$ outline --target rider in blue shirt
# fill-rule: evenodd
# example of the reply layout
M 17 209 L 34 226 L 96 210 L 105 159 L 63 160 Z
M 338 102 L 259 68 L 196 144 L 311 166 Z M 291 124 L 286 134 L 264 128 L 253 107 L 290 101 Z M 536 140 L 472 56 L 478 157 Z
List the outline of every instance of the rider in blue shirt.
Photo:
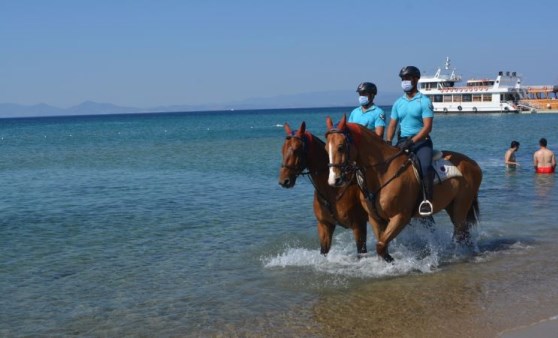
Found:
M 432 160 L 433 144 L 429 134 L 431 133 L 433 124 L 433 107 L 430 99 L 418 91 L 417 86 L 420 76 L 420 72 L 418 68 L 413 66 L 402 67 L 399 75 L 402 81 L 402 87 L 405 94 L 394 103 L 391 113 L 391 119 L 388 127 L 387 136 L 387 141 L 389 144 L 394 136 L 398 122 L 400 127 L 400 136 L 398 140 L 397 146 L 403 150 L 415 153 L 420 163 L 420 175 L 423 183 L 425 198 L 419 206 L 419 214 L 423 216 L 430 216 L 433 211 L 432 201 L 433 189 L 434 170 L 431 165 Z
M 350 114 L 348 122 L 357 123 L 373 131 L 381 138 L 383 138 L 385 123 L 385 116 L 382 109 L 373 103 L 374 99 L 377 94 L 377 88 L 375 84 L 368 82 L 363 82 L 356 88 L 359 95 L 359 102 L 360 106 L 354 109 Z

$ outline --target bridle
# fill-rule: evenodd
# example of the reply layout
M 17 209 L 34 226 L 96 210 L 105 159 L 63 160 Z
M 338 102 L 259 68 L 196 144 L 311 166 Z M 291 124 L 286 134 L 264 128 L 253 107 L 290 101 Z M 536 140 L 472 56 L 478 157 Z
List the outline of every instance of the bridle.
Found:
M 309 141 L 305 134 L 298 136 L 293 133 L 293 135 L 287 135 L 285 140 L 289 140 L 293 138 L 302 141 L 302 150 L 303 154 L 299 157 L 300 159 L 298 166 L 287 165 L 283 161 L 280 167 L 295 171 L 295 177 L 302 176 L 307 176 L 314 188 L 317 194 L 319 202 L 326 207 L 330 214 L 335 218 L 332 204 L 329 201 L 324 193 L 320 191 L 318 186 L 312 177 L 311 173 L 307 165 L 306 160 L 309 155 L 308 154 Z M 344 193 L 345 189 L 344 188 L 337 197 L 338 200 Z M 312 140 L 319 140 L 318 138 L 311 137 Z M 291 147 L 290 151 L 294 153 L 294 151 Z
M 346 137 L 345 150 L 348 155 L 343 163 L 328 163 L 328 167 L 332 168 L 338 168 L 341 170 L 341 174 L 351 173 L 363 169 L 356 165 L 356 162 L 350 162 L 349 158 L 351 147 L 352 141 L 351 134 L 345 130 L 331 129 L 325 133 L 326 139 L 329 134 L 341 134 Z M 401 150 L 381 162 L 366 165 L 366 167 L 377 167 L 383 165 L 387 165 L 396 158 L 404 154 L 408 154 L 403 150 Z
M 350 154 L 352 141 L 350 133 L 349 133 L 344 130 L 335 129 L 331 129 L 326 132 L 325 136 L 327 140 L 328 134 L 342 134 L 346 138 L 345 147 L 344 151 L 347 155 L 342 163 L 328 163 L 328 168 L 338 168 L 340 171 L 341 177 L 344 178 L 348 175 L 352 174 L 359 169 L 354 161 L 352 163 L 349 158 Z
M 341 134 L 346 137 L 345 150 L 348 155 L 343 163 L 335 164 L 337 163 L 329 163 L 328 167 L 339 168 L 341 172 L 341 176 L 343 179 L 349 174 L 355 173 L 358 185 L 365 196 L 372 204 L 375 215 L 378 219 L 381 219 L 376 209 L 375 205 L 377 196 L 380 191 L 403 173 L 412 162 L 410 155 L 407 159 L 398 169 L 393 176 L 388 179 L 374 191 L 369 191 L 366 182 L 366 176 L 364 168 L 358 167 L 355 162 L 349 163 L 350 149 L 350 144 L 352 143 L 351 134 L 344 130 L 332 129 L 326 132 L 326 140 L 328 135 L 334 133 Z M 382 165 L 388 165 L 396 158 L 403 154 L 408 154 L 403 150 L 401 150 L 383 161 L 376 163 L 367 165 L 366 167 L 376 167 Z
M 281 164 L 281 168 L 284 168 L 295 171 L 295 176 L 301 176 L 308 175 L 309 173 L 306 162 L 307 155 L 307 142 L 306 138 L 303 133 L 302 137 L 295 135 L 287 135 L 285 140 L 295 139 L 300 140 L 302 144 L 302 148 L 303 156 L 299 156 L 300 160 L 296 166 L 285 164 L 283 161 Z M 290 151 L 294 153 L 294 149 L 290 148 Z

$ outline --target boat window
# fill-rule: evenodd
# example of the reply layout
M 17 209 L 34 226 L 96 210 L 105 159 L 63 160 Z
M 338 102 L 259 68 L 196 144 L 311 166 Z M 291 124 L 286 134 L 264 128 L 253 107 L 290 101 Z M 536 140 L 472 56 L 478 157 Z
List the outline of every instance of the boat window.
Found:
M 453 102 L 462 102 L 462 95 L 460 94 L 455 94 L 457 95 L 453 95 Z
M 482 94 L 482 101 L 485 102 L 491 102 L 492 100 L 492 95 L 490 94 Z
M 443 96 L 441 95 L 434 95 L 431 97 L 431 101 L 434 102 L 443 102 Z
M 472 95 L 470 94 L 463 94 L 462 97 L 462 102 L 471 102 L 472 100 Z
M 443 95 L 443 102 L 452 102 L 452 95 Z
M 472 97 L 472 101 L 475 102 L 481 102 L 482 100 L 482 94 L 473 94 Z

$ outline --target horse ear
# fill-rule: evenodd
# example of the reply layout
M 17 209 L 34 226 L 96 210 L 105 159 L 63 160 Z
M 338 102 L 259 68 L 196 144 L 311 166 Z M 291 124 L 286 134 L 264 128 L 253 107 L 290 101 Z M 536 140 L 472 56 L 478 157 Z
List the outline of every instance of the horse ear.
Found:
M 304 121 L 301 124 L 300 129 L 299 127 L 298 133 L 300 136 L 304 134 L 306 130 L 306 125 Z
M 285 122 L 284 126 L 284 130 L 285 130 L 287 136 L 292 135 L 292 131 L 288 123 Z
M 326 118 L 326 122 L 327 130 L 329 130 L 333 129 L 333 123 L 330 117 L 328 115 Z
M 338 125 L 338 129 L 340 130 L 344 130 L 346 127 L 346 114 L 343 114 L 343 116 L 340 121 Z

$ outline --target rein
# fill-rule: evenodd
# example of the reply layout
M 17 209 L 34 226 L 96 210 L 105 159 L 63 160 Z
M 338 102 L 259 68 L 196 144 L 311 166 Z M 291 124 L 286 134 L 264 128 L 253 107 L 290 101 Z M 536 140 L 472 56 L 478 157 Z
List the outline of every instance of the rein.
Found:
M 345 170 L 348 171 L 354 172 L 358 170 L 361 170 L 360 167 L 356 166 L 356 162 L 349 163 L 348 155 L 347 158 L 343 163 L 337 164 L 332 163 L 328 163 L 328 167 L 332 168 L 339 168 L 343 174 Z M 325 135 L 326 137 L 330 134 L 334 133 L 339 134 L 343 134 L 347 140 L 346 146 L 346 150 L 347 154 L 350 154 L 350 145 L 352 142 L 351 134 L 344 130 L 334 129 L 328 130 Z M 371 164 L 366 165 L 365 167 L 376 167 L 382 165 L 386 165 L 401 155 L 407 153 L 403 150 L 399 150 L 398 152 L 383 161 L 377 163 Z
M 371 168 L 383 165 L 389 165 L 395 158 L 407 153 L 403 150 L 399 150 L 398 152 L 383 161 L 376 163 L 367 165 L 363 168 L 356 165 L 357 162 L 349 163 L 348 155 L 343 163 L 339 164 L 328 163 L 328 167 L 339 168 L 341 171 L 341 175 L 344 176 L 349 173 L 355 173 L 358 185 L 360 189 L 367 199 L 372 205 L 377 219 L 382 219 L 379 215 L 375 206 L 378 193 L 390 183 L 401 175 L 412 162 L 411 157 L 408 157 L 406 161 L 399 167 L 395 174 L 377 188 L 375 192 L 370 192 L 367 187 L 364 168 L 371 167 Z M 347 140 L 346 147 L 347 154 L 350 154 L 351 134 L 344 130 L 332 129 L 326 132 L 326 138 L 331 133 L 343 134 Z
M 321 204 L 325 206 L 332 216 L 333 218 L 334 214 L 332 205 L 325 196 L 320 190 L 312 177 L 311 172 L 308 167 L 306 161 L 308 154 L 308 141 L 304 135 L 301 137 L 294 135 L 290 135 L 286 136 L 287 141 L 292 138 L 298 139 L 302 142 L 303 146 L 303 156 L 300 158 L 302 159 L 299 166 L 291 166 L 281 162 L 281 167 L 289 169 L 295 171 L 295 176 L 307 176 L 309 180 L 313 186 L 317 194 L 318 200 Z M 337 201 L 344 193 L 345 189 L 343 189 L 341 193 L 336 197 Z M 314 139 L 314 137 L 311 138 Z

